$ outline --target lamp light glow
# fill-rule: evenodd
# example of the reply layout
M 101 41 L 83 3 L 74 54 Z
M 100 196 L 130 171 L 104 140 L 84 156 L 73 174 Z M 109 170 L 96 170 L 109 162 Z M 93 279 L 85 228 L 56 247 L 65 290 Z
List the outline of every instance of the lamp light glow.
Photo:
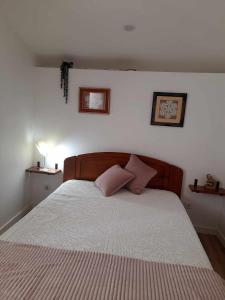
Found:
M 49 151 L 49 147 L 47 143 L 43 141 L 38 141 L 36 144 L 36 146 L 40 154 L 46 157 L 48 155 Z
M 50 147 L 45 141 L 41 140 L 37 142 L 36 145 L 37 148 L 39 152 L 44 158 L 44 168 L 45 166 L 45 160 L 50 151 Z

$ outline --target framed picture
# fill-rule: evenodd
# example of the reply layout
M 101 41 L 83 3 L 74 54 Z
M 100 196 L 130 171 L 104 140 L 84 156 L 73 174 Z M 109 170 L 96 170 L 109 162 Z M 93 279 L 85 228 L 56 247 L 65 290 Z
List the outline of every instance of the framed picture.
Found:
M 80 89 L 79 102 L 79 112 L 94 113 L 100 113 L 109 114 L 110 100 L 110 89 L 94 88 L 85 88 L 81 87 Z
M 182 127 L 183 127 L 184 122 L 185 110 L 186 106 L 187 94 L 185 93 L 170 93 L 158 92 L 154 92 L 153 96 L 153 100 L 151 120 L 151 125 L 167 126 Z

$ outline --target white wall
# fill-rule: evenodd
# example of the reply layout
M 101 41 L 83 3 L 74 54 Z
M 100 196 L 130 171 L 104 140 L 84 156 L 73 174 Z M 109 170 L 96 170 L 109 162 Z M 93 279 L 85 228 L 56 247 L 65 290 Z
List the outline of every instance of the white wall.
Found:
M 31 67 L 33 62 L 33 58 L 29 53 L 21 41 L 11 31 L 3 20 L 1 15 L 0 22 L 0 171 L 0 228 L 29 204 L 30 197 L 24 170 L 32 163 L 32 134 L 33 110 L 32 77 L 33 71 Z
M 134 72 L 83 70 L 71 70 L 70 75 L 70 100 L 68 104 L 64 104 L 61 91 L 59 87 L 59 69 L 36 68 L 35 91 L 35 139 L 44 139 L 57 145 L 56 150 L 48 159 L 49 165 L 53 166 L 56 161 L 62 166 L 64 157 L 81 153 L 100 151 L 119 151 L 139 153 L 161 159 L 177 165 L 184 169 L 183 200 L 191 203 L 190 215 L 195 225 L 214 229 L 218 227 L 219 217 L 224 198 L 205 195 L 199 195 L 189 192 L 188 185 L 193 182 L 194 178 L 199 178 L 203 184 L 205 178 L 205 174 L 209 173 L 215 174 L 225 185 L 225 142 L 223 138 L 225 127 L 224 117 L 225 101 L 225 74 L 162 73 L 150 72 Z M 150 119 L 153 91 L 187 92 L 188 96 L 184 128 L 177 128 L 150 126 Z M 103 87 L 111 88 L 111 104 L 110 115 L 88 114 L 78 113 L 78 91 L 81 86 Z M 40 182 L 39 193 L 47 181 Z M 39 159 L 36 154 L 34 160 Z

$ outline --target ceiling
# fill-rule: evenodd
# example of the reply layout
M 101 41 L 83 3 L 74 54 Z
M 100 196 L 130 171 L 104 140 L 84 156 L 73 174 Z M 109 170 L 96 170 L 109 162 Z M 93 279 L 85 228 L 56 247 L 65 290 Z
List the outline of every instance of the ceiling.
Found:
M 134 68 L 141 70 L 202 72 L 225 72 L 225 0 L 219 0 L 110 0 L 1 0 L 1 11 L 8 20 L 12 28 L 28 46 L 37 58 L 37 64 L 45 66 L 58 66 L 62 59 L 66 58 L 74 60 L 76 67 L 81 68 L 126 69 Z M 134 25 L 137 29 L 128 33 L 123 29 L 124 25 Z

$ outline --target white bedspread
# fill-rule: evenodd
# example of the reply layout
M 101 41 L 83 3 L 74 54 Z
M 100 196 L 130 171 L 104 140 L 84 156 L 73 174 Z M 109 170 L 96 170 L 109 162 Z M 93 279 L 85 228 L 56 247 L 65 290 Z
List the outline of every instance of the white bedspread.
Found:
M 61 185 L 58 189 L 0 237 L 3 240 L 62 248 L 67 249 L 95 251 L 155 261 L 180 264 L 211 268 L 210 263 L 203 249 L 186 212 L 178 197 L 173 193 L 167 191 L 146 189 L 142 195 L 135 195 L 123 189 L 114 196 L 105 198 L 95 186 L 93 182 L 71 180 Z

